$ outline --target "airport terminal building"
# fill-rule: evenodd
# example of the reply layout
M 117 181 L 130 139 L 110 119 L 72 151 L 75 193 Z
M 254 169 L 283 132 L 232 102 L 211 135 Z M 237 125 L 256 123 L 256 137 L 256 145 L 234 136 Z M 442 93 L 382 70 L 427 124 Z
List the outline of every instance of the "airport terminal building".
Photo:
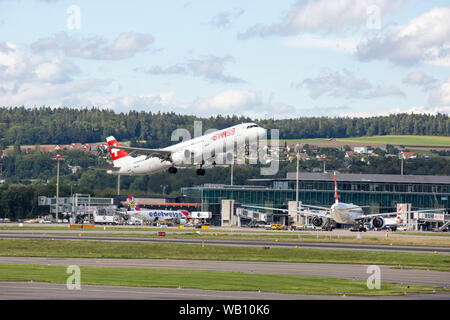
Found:
M 347 203 L 352 203 L 362 206 L 369 206 L 366 213 L 388 212 L 395 211 L 397 203 L 411 203 L 411 210 L 441 208 L 446 208 L 450 213 L 450 176 L 404 175 L 362 174 L 337 174 L 337 181 L 340 201 Z M 288 201 L 296 201 L 296 172 L 288 172 L 286 178 L 260 179 L 249 179 L 252 185 L 240 186 L 209 184 L 181 189 L 182 195 L 186 197 L 186 202 L 192 202 L 201 203 L 202 211 L 212 211 L 212 223 L 220 226 L 222 200 L 233 200 L 236 207 L 246 204 L 272 207 L 284 209 L 288 209 Z M 298 200 L 306 204 L 314 205 L 331 206 L 334 202 L 334 177 L 333 172 L 325 173 L 310 173 L 300 172 L 298 180 Z

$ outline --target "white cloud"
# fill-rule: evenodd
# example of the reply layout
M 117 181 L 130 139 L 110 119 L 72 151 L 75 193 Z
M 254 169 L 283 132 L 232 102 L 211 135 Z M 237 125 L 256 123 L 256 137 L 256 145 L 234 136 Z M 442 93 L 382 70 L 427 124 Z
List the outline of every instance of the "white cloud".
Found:
M 431 105 L 435 108 L 442 110 L 442 112 L 450 113 L 450 79 L 449 77 L 445 83 L 444 83 L 438 88 L 430 92 L 429 99 L 430 105 Z
M 429 89 L 435 85 L 437 81 L 438 80 L 429 76 L 423 72 L 411 72 L 403 79 L 403 83 L 410 85 L 419 86 L 424 88 L 425 89 Z
M 56 57 L 49 57 L 40 53 L 33 53 L 21 48 L 10 42 L 0 43 L 0 106 L 16 106 L 21 105 L 30 106 L 41 105 L 58 106 L 62 105 L 62 102 L 73 97 L 91 92 L 97 92 L 112 82 L 110 80 L 90 79 L 77 80 L 73 77 L 81 73 L 78 67 L 69 61 Z
M 203 114 L 232 114 L 237 112 L 248 111 L 262 105 L 263 101 L 261 93 L 252 91 L 240 90 L 225 90 L 212 97 L 197 99 L 193 104 L 194 111 Z
M 303 34 L 290 39 L 285 44 L 288 46 L 299 48 L 303 48 L 324 49 L 338 51 L 352 54 L 356 52 L 357 45 L 362 41 L 358 38 L 336 38 L 324 37 L 316 35 L 310 34 Z
M 152 112 L 163 110 L 166 111 L 179 111 L 177 105 L 173 97 L 174 96 L 173 92 L 167 92 L 165 93 L 154 93 L 150 94 L 121 96 L 113 98 L 103 97 L 99 96 L 89 97 L 89 104 L 106 109 L 110 109 L 116 112 L 127 112 L 133 110 L 153 111 Z
M 192 59 L 184 63 L 177 64 L 164 68 L 159 66 L 155 66 L 149 69 L 144 69 L 143 72 L 149 74 L 161 75 L 178 74 L 184 75 L 186 74 L 198 77 L 203 77 L 213 82 L 234 83 L 241 83 L 246 81 L 230 75 L 225 74 L 225 64 L 235 62 L 235 59 L 230 55 L 226 55 L 222 57 L 211 55 L 197 59 Z M 136 71 L 141 70 L 137 68 Z
M 274 35 L 286 36 L 315 31 L 338 32 L 353 27 L 359 27 L 366 24 L 371 17 L 369 9 L 375 6 L 379 11 L 379 15 L 382 16 L 403 6 L 404 0 L 397 1 L 387 0 L 342 0 L 338 1 L 320 0 L 315 1 L 311 0 L 299 1 L 293 5 L 284 17 L 281 22 L 270 25 L 255 25 L 249 28 L 245 32 L 237 34 L 239 39 L 245 39 L 258 36 L 262 37 Z
M 0 79 L 4 81 L 3 84 L 10 82 L 16 82 L 19 84 L 23 81 L 42 81 L 52 83 L 58 83 L 70 81 L 73 75 L 79 74 L 79 68 L 69 61 L 61 59 L 57 57 L 49 57 L 39 54 L 35 54 L 19 48 L 14 44 L 9 42 L 0 43 Z
M 392 85 L 379 85 L 372 90 L 373 86 L 366 78 L 358 78 L 345 68 L 342 73 L 338 71 L 336 72 L 328 68 L 321 69 L 320 75 L 315 78 L 307 78 L 296 84 L 292 84 L 292 87 L 298 88 L 305 87 L 309 92 L 309 96 L 313 99 L 317 99 L 324 95 L 343 98 L 377 98 L 391 96 L 398 96 L 405 97 L 405 94 L 398 88 Z
M 344 69 L 342 73 L 338 72 L 334 72 L 328 68 L 324 68 L 318 77 L 314 78 L 308 78 L 295 85 L 296 88 L 305 87 L 309 90 L 309 96 L 315 100 L 325 94 L 336 97 L 342 97 L 351 98 L 360 97 L 362 93 L 371 88 L 372 86 L 368 80 L 364 78 L 357 78 L 349 71 Z
M 61 32 L 52 37 L 44 38 L 35 41 L 31 46 L 31 48 L 38 51 L 55 50 L 59 50 L 68 56 L 87 59 L 106 60 L 118 60 L 130 58 L 139 52 L 146 50 L 154 41 L 154 37 L 150 34 L 134 33 L 135 32 L 122 33 L 116 38 L 112 44 L 108 45 L 104 39 L 96 36 L 83 39 L 78 39 L 68 36 L 66 32 Z
M 110 84 L 110 80 L 87 79 L 85 80 L 80 80 L 54 84 L 50 83 L 28 82 L 21 85 L 15 90 L 10 90 L 0 95 L 0 106 L 18 106 L 23 105 L 28 106 L 39 106 L 43 105 L 52 106 L 63 106 L 65 101 L 72 99 L 90 92 L 98 93 L 103 87 Z
M 375 89 L 369 92 L 365 95 L 365 98 L 379 98 L 391 96 L 397 96 L 405 98 L 406 96 L 403 91 L 396 87 L 391 85 L 378 85 Z
M 199 116 L 223 115 L 231 115 L 236 114 L 250 117 L 254 119 L 274 118 L 286 118 L 298 116 L 296 107 L 275 101 L 273 95 L 265 99 L 262 92 L 250 90 L 224 90 L 211 97 L 201 98 L 196 99 L 193 103 L 185 108 L 183 113 L 201 115 Z
M 446 106 L 435 107 L 429 106 L 414 106 L 402 112 L 418 114 L 434 114 L 441 113 L 446 114 L 444 113 L 450 114 L 450 105 Z
M 212 25 L 219 28 L 224 27 L 231 25 L 233 21 L 237 19 L 244 13 L 244 9 L 230 9 L 232 10 L 223 11 L 214 16 L 211 20 L 210 23 Z
M 450 66 L 450 8 L 434 8 L 429 11 L 412 20 L 405 26 L 400 27 L 386 35 L 376 37 L 368 40 L 358 46 L 357 54 L 360 60 L 367 61 L 378 59 L 381 60 L 386 59 L 399 64 L 414 64 L 419 62 L 441 66 Z

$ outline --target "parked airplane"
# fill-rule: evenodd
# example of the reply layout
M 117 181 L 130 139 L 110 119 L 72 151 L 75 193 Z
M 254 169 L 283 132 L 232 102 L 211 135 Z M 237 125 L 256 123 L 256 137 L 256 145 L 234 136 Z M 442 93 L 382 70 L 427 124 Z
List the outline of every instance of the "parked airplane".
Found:
M 365 215 L 361 206 L 339 202 L 338 192 L 336 178 L 336 172 L 334 173 L 335 195 L 335 203 L 330 207 L 326 207 L 302 204 L 302 207 L 308 208 L 306 210 L 296 211 L 298 213 L 304 216 L 313 216 L 312 222 L 314 226 L 319 227 L 327 226 L 326 229 L 331 229 L 329 222 L 333 221 L 342 224 L 352 224 L 353 226 L 352 230 L 365 231 L 364 220 L 371 219 L 371 225 L 375 228 L 379 229 L 384 227 L 386 225 L 386 221 L 383 217 L 398 215 L 398 212 L 381 213 Z M 280 209 L 267 207 L 263 207 L 244 205 L 244 206 L 249 207 L 274 210 L 286 212 L 290 211 L 286 209 Z
M 397 213 L 396 217 L 389 218 L 385 218 L 384 220 L 385 222 L 383 227 L 381 228 L 388 228 L 393 231 L 396 231 L 398 226 L 399 226 L 402 221 L 401 217 L 399 213 Z
M 206 171 L 202 168 L 206 161 L 210 161 L 213 164 L 226 162 L 229 163 L 234 159 L 234 150 L 245 145 L 249 141 L 255 141 L 266 136 L 266 130 L 258 125 L 253 123 L 244 123 L 208 134 L 161 149 L 153 149 L 129 147 L 121 146 L 116 139 L 112 136 L 106 138 L 108 146 L 113 162 L 113 167 L 105 168 L 91 168 L 107 170 L 108 173 L 118 175 L 147 175 L 166 170 L 174 174 L 177 172 L 177 167 L 192 164 L 201 166 L 197 171 L 197 175 L 204 175 Z M 136 157 L 132 157 L 133 154 L 139 155 Z M 222 152 L 225 148 L 226 152 Z
M 139 207 L 135 199 L 131 194 L 128 197 L 129 207 L 125 214 L 129 217 L 134 217 L 142 220 L 146 222 L 154 223 L 164 221 L 171 221 L 175 223 L 185 225 L 189 217 L 189 212 L 184 210 L 148 210 L 139 208 Z

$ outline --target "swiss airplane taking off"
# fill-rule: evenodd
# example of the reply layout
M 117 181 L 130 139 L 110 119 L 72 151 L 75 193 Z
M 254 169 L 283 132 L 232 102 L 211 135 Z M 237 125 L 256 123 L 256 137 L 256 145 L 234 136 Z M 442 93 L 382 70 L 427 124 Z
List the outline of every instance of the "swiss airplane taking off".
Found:
M 172 221 L 176 223 L 184 225 L 189 218 L 189 212 L 184 210 L 142 210 L 138 205 L 135 199 L 132 195 L 128 195 L 129 207 L 130 210 L 127 210 L 126 215 L 129 217 L 133 216 L 144 221 L 154 223 L 162 221 Z
M 353 224 L 353 230 L 366 231 L 364 224 L 364 219 L 372 219 L 371 224 L 374 228 L 380 229 L 386 226 L 387 222 L 383 217 L 397 215 L 397 219 L 400 217 L 397 212 L 382 213 L 365 215 L 361 206 L 339 202 L 338 192 L 336 178 L 336 173 L 334 173 L 335 195 L 335 203 L 330 207 L 325 207 L 302 204 L 302 207 L 315 209 L 319 209 L 321 211 L 313 211 L 309 209 L 296 212 L 304 216 L 315 216 L 312 220 L 313 225 L 317 227 L 324 227 L 330 219 L 341 224 Z M 288 212 L 290 210 L 274 208 L 244 205 L 246 207 L 266 209 Z M 421 210 L 418 212 L 431 211 L 435 211 L 433 210 Z M 438 211 L 442 209 L 434 209 Z M 325 228 L 331 229 L 329 226 Z M 391 223 L 391 218 L 388 222 Z
M 255 123 L 244 123 L 208 134 L 161 149 L 153 149 L 129 147 L 121 146 L 119 142 L 112 136 L 106 138 L 108 146 L 113 162 L 113 167 L 109 168 L 95 168 L 98 169 L 105 169 L 108 173 L 118 175 L 146 175 L 167 170 L 174 175 L 177 171 L 177 167 L 192 164 L 201 166 L 197 171 L 197 175 L 204 175 L 205 171 L 202 167 L 206 161 L 210 161 L 214 164 L 226 161 L 230 162 L 234 157 L 234 150 L 245 145 L 249 141 L 255 141 L 266 136 L 266 130 Z M 136 157 L 132 157 L 133 154 L 139 155 Z

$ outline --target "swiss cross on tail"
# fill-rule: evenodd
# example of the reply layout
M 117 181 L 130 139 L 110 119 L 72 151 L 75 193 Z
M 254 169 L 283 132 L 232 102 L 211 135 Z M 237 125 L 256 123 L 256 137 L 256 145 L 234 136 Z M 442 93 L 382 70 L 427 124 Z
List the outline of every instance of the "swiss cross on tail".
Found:
M 338 192 L 336 178 L 336 172 L 334 172 L 334 177 L 335 193 L 335 203 L 338 203 L 339 201 L 338 196 Z
M 124 157 L 128 156 L 128 153 L 122 150 L 118 149 L 110 148 L 110 153 L 113 161 L 117 160 Z M 119 142 L 112 136 L 110 136 L 106 138 L 106 139 L 108 146 L 121 146 Z
M 130 205 L 131 211 L 140 211 L 141 209 L 139 208 L 137 203 L 134 197 L 130 194 L 129 193 L 128 198 Z

